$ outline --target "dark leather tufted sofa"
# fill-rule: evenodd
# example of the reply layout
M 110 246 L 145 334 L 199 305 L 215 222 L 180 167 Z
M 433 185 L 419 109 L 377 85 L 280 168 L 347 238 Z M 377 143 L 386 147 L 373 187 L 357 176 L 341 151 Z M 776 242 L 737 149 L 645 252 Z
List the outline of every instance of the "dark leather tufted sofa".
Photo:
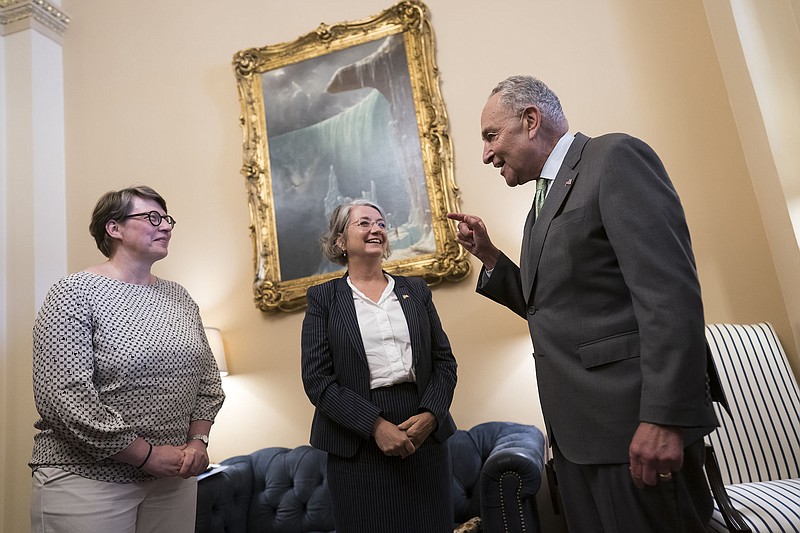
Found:
M 335 531 L 326 480 L 326 454 L 307 445 L 291 449 L 272 447 L 222 461 L 226 469 L 199 481 L 196 533 L 326 533 Z M 535 497 L 540 486 L 544 460 L 544 438 L 540 430 L 534 426 L 504 422 L 487 422 L 466 430 L 458 430 L 448 441 L 453 469 L 453 505 L 457 524 L 480 516 L 483 533 L 516 532 L 537 533 L 539 529 Z

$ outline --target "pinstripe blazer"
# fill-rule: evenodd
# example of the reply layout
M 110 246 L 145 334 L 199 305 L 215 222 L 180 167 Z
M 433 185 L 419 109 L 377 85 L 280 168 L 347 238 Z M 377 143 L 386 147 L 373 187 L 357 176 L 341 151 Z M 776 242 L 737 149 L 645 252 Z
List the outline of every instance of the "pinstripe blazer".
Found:
M 310 443 L 316 448 L 343 457 L 352 457 L 365 439 L 371 438 L 371 430 L 381 410 L 370 401 L 370 374 L 350 287 L 346 275 L 310 288 L 307 292 L 308 307 L 303 321 L 301 341 L 302 353 L 302 378 L 306 394 L 315 407 Z M 420 411 L 430 411 L 436 418 L 439 425 L 431 437 L 439 441 L 447 439 L 456 429 L 449 411 L 456 383 L 456 362 L 432 300 L 431 292 L 422 279 L 393 276 L 396 285 L 394 289 L 405 315 L 411 339 L 412 355 L 416 376 Z

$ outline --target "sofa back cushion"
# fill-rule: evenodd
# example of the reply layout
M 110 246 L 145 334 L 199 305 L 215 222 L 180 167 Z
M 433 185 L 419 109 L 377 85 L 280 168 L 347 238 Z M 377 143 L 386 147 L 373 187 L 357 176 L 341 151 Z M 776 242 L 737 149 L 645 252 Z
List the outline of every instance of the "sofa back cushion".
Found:
M 480 516 L 480 496 L 479 483 L 483 461 L 480 443 L 476 441 L 475 437 L 466 431 L 458 430 L 447 440 L 451 458 L 453 477 L 452 493 L 454 509 L 454 518 L 457 523 L 463 523 L 473 517 Z
M 245 532 L 247 527 L 250 505 L 253 494 L 253 481 L 251 461 L 250 455 L 231 457 L 223 462 L 224 467 L 199 483 L 196 520 L 196 533 L 229 532 Z
M 251 533 L 287 533 L 310 532 L 334 532 L 334 524 L 326 478 L 326 453 L 308 446 L 300 446 L 292 449 L 275 447 L 259 450 L 250 455 L 253 469 L 253 492 L 247 531 Z

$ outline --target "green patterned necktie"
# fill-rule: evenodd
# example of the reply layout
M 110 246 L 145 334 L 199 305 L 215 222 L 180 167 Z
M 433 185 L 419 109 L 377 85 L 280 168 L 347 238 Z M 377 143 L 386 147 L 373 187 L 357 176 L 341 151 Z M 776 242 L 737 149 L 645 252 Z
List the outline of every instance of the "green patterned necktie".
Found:
M 536 189 L 534 201 L 535 211 L 535 219 L 538 219 L 541 209 L 544 203 L 547 188 L 547 184 L 548 180 L 540 177 L 536 182 Z

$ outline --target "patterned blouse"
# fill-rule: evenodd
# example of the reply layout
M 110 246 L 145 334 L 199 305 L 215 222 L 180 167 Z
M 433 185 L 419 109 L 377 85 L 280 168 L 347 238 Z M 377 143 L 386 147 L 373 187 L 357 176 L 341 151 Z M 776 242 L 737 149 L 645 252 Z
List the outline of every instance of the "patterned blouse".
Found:
M 109 458 L 141 437 L 155 446 L 168 444 L 178 446 L 186 442 L 190 421 L 214 419 L 224 400 L 219 372 L 205 336 L 197 304 L 180 284 L 159 279 L 152 285 L 129 284 L 87 272 L 77 272 L 62 279 L 51 288 L 35 321 L 33 332 L 33 377 L 34 399 L 41 418 L 34 426 L 40 432 L 35 436 L 31 468 L 47 466 L 56 467 L 95 480 L 122 483 L 150 480 L 154 477 L 135 467 Z

